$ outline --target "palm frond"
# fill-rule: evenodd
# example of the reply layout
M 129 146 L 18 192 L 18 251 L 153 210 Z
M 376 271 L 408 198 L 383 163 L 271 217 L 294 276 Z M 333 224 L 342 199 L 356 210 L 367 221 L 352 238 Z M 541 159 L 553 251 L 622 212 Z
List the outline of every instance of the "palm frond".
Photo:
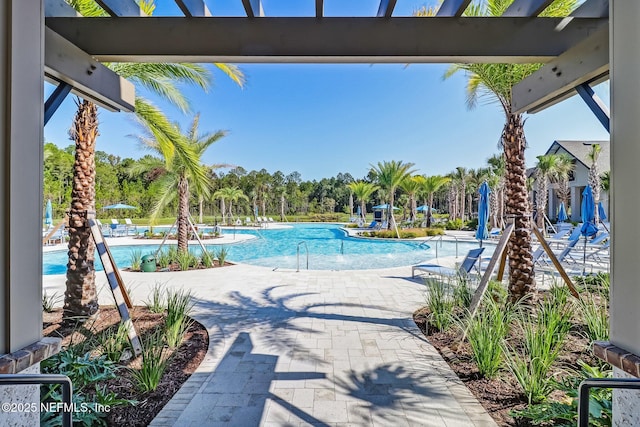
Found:
M 237 66 L 232 64 L 220 63 L 214 63 L 214 65 L 224 73 L 239 86 L 243 88 L 246 81 L 245 76 L 241 69 Z
M 177 196 L 176 188 L 178 183 L 176 175 L 165 175 L 159 182 L 158 196 L 151 211 L 150 220 L 153 225 L 161 215 L 164 209 L 171 203 L 176 200 Z

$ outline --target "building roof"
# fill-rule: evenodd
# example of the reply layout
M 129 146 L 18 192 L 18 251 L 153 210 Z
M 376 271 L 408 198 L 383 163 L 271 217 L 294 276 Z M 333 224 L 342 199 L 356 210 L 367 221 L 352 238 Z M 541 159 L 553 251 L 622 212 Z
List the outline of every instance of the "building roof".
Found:
M 607 140 L 593 141 L 571 140 L 556 140 L 547 151 L 545 154 L 555 154 L 562 148 L 571 155 L 579 162 L 583 164 L 588 169 L 590 168 L 591 162 L 589 158 L 589 153 L 593 144 L 600 144 L 601 150 L 598 160 L 598 165 L 601 173 L 606 172 L 610 170 L 610 142 Z

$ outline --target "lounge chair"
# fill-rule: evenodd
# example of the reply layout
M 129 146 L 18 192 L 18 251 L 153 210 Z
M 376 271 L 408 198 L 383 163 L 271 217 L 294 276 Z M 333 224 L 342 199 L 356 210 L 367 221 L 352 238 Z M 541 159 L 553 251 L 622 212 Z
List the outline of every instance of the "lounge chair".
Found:
M 446 267 L 436 264 L 420 264 L 412 267 L 412 278 L 416 277 L 414 272 L 419 271 L 431 274 L 449 277 L 465 276 L 469 274 L 471 270 L 479 259 L 485 248 L 479 248 L 470 250 L 458 269 Z
M 122 236 L 126 235 L 126 228 L 123 224 L 122 226 L 117 219 L 111 219 L 110 230 L 110 237 L 115 237 L 118 235 Z
M 134 234 L 137 234 L 137 225 L 133 224 L 131 219 L 129 218 L 125 218 L 125 225 L 126 235 L 129 235 L 129 231 L 133 231 Z
M 501 237 L 502 233 L 502 229 L 498 227 L 493 227 L 489 232 L 489 238 L 492 239 L 498 239 Z
M 245 220 L 245 224 L 246 226 L 250 226 L 254 224 L 253 223 L 250 217 L 246 217 Z

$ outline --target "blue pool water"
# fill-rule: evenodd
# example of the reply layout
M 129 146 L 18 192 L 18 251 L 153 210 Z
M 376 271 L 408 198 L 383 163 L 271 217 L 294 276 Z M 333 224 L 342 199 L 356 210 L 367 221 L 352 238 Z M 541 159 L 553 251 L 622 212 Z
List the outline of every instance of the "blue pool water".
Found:
M 308 268 L 314 270 L 352 270 L 396 267 L 415 264 L 436 257 L 436 244 L 439 257 L 456 255 L 455 243 L 448 242 L 419 245 L 420 242 L 379 240 L 364 239 L 348 237 L 339 225 L 325 224 L 295 224 L 289 228 L 252 230 L 246 229 L 224 230 L 224 234 L 253 234 L 258 238 L 240 243 L 224 245 L 229 252 L 227 259 L 230 261 L 281 269 L 294 269 L 298 267 L 297 250 L 300 246 L 300 270 L 306 269 L 308 252 Z M 137 245 L 135 246 L 111 246 L 111 251 L 117 264 L 121 268 L 129 267 L 132 253 L 138 249 L 143 255 L 156 252 L 157 245 Z M 44 253 L 43 258 L 43 274 L 62 274 L 66 272 L 67 255 L 66 251 Z M 462 257 L 471 249 L 477 247 L 477 243 L 462 243 L 458 243 L 458 254 Z M 189 244 L 192 251 L 200 252 L 199 245 Z M 96 253 L 96 269 L 101 271 L 102 267 Z M 219 248 L 219 245 L 205 245 L 208 249 Z

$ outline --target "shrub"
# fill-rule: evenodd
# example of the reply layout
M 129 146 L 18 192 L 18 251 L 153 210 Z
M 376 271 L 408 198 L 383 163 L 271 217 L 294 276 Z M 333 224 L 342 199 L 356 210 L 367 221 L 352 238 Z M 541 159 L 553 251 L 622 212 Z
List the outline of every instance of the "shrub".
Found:
M 466 309 L 470 306 L 471 301 L 473 297 L 473 292 L 469 284 L 470 278 L 468 277 L 459 276 L 456 280 L 456 283 L 453 289 L 453 301 L 455 306 Z
M 490 296 L 495 302 L 501 305 L 505 305 L 507 301 L 508 296 L 508 292 L 505 286 L 500 281 L 492 280 L 488 284 L 486 294 Z
M 144 302 L 148 310 L 153 313 L 163 313 L 166 307 L 163 296 L 165 294 L 166 290 L 164 285 L 160 283 L 156 282 L 156 284 L 152 287 L 151 292 L 151 296 L 150 300 Z
M 177 263 L 181 271 L 185 271 L 189 269 L 192 263 L 192 259 L 193 255 L 188 251 L 182 251 L 177 253 L 175 260 Z
M 450 326 L 453 320 L 454 302 L 452 298 L 448 294 L 448 285 L 441 281 L 427 278 L 425 283 L 429 289 L 429 293 L 427 299 L 427 304 L 430 310 L 429 323 L 439 331 L 444 331 Z
M 463 227 L 463 222 L 461 219 L 457 218 L 453 220 L 449 220 L 445 225 L 445 229 L 450 230 L 461 230 Z
M 157 254 L 156 261 L 157 265 L 161 268 L 167 268 L 172 261 L 170 257 L 169 252 L 166 250 L 162 250 Z
M 169 360 L 164 351 L 164 345 L 161 331 L 156 331 L 143 339 L 142 363 L 140 369 L 132 369 L 131 371 L 136 383 L 136 387 L 143 393 L 156 390 L 165 371 Z
M 478 367 L 479 373 L 483 376 L 489 378 L 494 378 L 502 366 L 503 360 L 503 352 L 502 343 L 508 333 L 510 324 L 513 317 L 513 310 L 503 306 L 496 302 L 489 296 L 485 295 L 482 305 L 474 317 L 469 319 L 465 322 L 460 322 L 461 329 L 466 332 L 466 336 L 472 350 L 473 357 Z
M 141 269 L 142 255 L 142 251 L 140 250 L 132 250 L 130 256 L 130 267 L 132 271 L 140 271 Z
M 62 301 L 63 297 L 56 292 L 51 295 L 48 295 L 45 290 L 42 297 L 42 307 L 44 312 L 50 313 L 54 311 L 56 305 Z
M 609 319 L 606 299 L 601 293 L 597 299 L 595 294 L 586 294 L 579 300 L 579 304 L 585 324 L 587 335 L 590 341 L 609 341 Z
M 225 265 L 225 261 L 228 254 L 228 249 L 224 248 L 226 247 L 221 247 L 216 253 L 216 257 L 218 261 L 219 266 L 223 266 Z
M 180 325 L 186 323 L 193 306 L 191 299 L 192 295 L 190 291 L 186 292 L 182 290 L 177 291 L 169 290 L 166 298 L 167 304 L 166 330 L 176 328 L 176 325 Z
M 103 355 L 111 362 L 116 362 L 120 361 L 125 351 L 129 347 L 128 334 L 128 330 L 126 325 L 120 322 L 117 326 L 113 326 L 109 328 L 101 333 L 96 335 L 96 340 L 99 344 Z
M 533 425 L 577 425 L 578 409 L 578 386 L 586 378 L 611 378 L 611 370 L 602 370 L 598 367 L 590 366 L 581 361 L 577 361 L 582 371 L 572 373 L 560 382 L 554 382 L 554 387 L 566 394 L 567 398 L 560 401 L 554 400 L 532 405 L 521 411 L 516 411 L 511 414 L 515 417 L 529 419 Z M 612 426 L 612 394 L 610 389 L 595 388 L 590 391 L 589 404 L 589 425 L 599 427 Z

